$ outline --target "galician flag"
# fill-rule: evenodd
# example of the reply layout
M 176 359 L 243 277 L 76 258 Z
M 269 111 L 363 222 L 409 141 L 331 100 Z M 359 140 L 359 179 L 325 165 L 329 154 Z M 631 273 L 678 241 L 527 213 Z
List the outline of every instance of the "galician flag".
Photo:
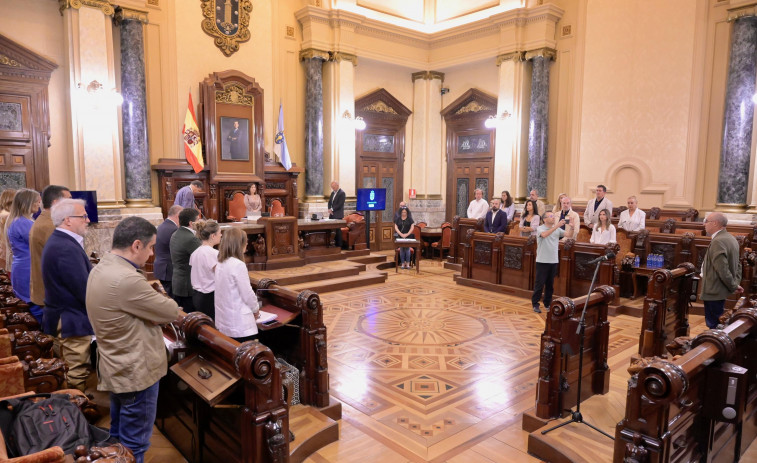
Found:
M 184 142 L 185 156 L 187 160 L 193 168 L 195 173 L 199 173 L 204 167 L 200 135 L 193 107 L 192 97 L 190 91 L 189 96 L 188 107 L 182 132 Z
M 274 151 L 279 157 L 280 161 L 287 171 L 291 169 L 292 165 L 288 150 L 284 133 L 284 125 L 283 106 L 280 102 L 280 108 L 276 134 L 275 139 Z

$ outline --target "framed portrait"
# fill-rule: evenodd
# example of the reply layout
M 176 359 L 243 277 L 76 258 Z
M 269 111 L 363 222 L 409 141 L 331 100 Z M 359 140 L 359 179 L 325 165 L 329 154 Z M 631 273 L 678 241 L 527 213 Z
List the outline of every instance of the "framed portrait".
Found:
M 227 117 L 220 117 L 221 135 L 221 159 L 225 161 L 250 161 L 249 127 L 251 122 L 247 118 Z

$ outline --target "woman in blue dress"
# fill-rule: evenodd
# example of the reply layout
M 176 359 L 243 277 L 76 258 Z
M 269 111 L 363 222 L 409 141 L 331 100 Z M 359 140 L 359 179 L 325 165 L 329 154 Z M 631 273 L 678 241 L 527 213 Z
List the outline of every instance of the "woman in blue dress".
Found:
M 30 299 L 30 266 L 29 233 L 33 224 L 32 215 L 39 209 L 41 202 L 40 194 L 36 191 L 31 189 L 21 189 L 16 194 L 12 203 L 10 213 L 6 221 L 6 226 L 5 230 L 9 245 L 12 251 L 13 259 L 11 270 L 11 282 L 15 293 L 17 297 L 30 305 L 30 311 L 41 324 L 42 320 L 42 308 L 33 304 Z

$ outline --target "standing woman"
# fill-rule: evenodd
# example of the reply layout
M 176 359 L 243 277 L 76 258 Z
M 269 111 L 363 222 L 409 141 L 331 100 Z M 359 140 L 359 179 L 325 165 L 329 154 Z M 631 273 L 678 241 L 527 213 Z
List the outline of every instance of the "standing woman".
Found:
M 254 183 L 249 186 L 249 194 L 244 194 L 244 203 L 246 207 L 246 212 L 247 216 L 251 216 L 255 214 L 259 215 L 262 210 L 262 202 L 260 196 L 257 192 L 257 184 Z
M 13 200 L 16 193 L 16 189 L 5 189 L 0 196 L 0 232 L 5 230 L 6 221 L 9 215 Z M 9 272 L 11 265 L 11 254 L 7 239 L 7 235 L 4 233 L 0 233 L 0 268 L 4 269 Z
M 599 213 L 597 225 L 595 223 L 591 236 L 590 243 L 599 244 L 607 244 L 616 242 L 616 229 L 611 223 L 607 209 L 602 209 Z
M 221 242 L 221 230 L 217 221 L 211 219 L 206 221 L 199 221 L 195 223 L 194 227 L 202 245 L 190 254 L 189 262 L 191 269 L 190 274 L 193 291 L 193 302 L 194 308 L 209 316 L 211 320 L 215 318 L 215 271 L 218 261 L 218 251 L 213 247 Z
M 555 213 L 559 213 L 561 211 L 562 207 L 562 199 L 568 195 L 565 193 L 560 193 L 558 197 L 557 201 L 553 208 L 553 212 Z
M 258 331 L 256 321 L 259 316 L 259 307 L 257 297 L 252 289 L 248 272 L 244 259 L 244 254 L 247 243 L 247 235 L 245 231 L 239 228 L 230 228 L 223 233 L 219 247 L 218 262 L 215 272 L 216 287 L 215 306 L 215 325 L 220 332 L 238 341 L 243 342 L 257 338 Z
M 415 237 L 413 233 L 413 221 L 408 216 L 408 210 L 406 207 L 400 209 L 400 216 L 395 223 L 395 231 L 399 238 L 405 238 L 414 239 Z M 409 247 L 399 247 L 401 268 L 406 269 L 410 269 L 410 263 L 411 251 Z
M 521 215 L 519 226 L 520 228 L 520 236 L 527 237 L 533 235 L 535 236 L 538 227 L 540 223 L 540 217 L 537 213 L 538 207 L 535 201 L 531 200 L 527 200 L 524 206 L 524 209 Z
M 502 210 L 506 212 L 507 218 L 508 223 L 512 223 L 513 219 L 514 219 L 515 207 L 514 203 L 509 191 L 503 191 L 501 196 L 502 202 Z
M 29 244 L 29 233 L 33 225 L 32 214 L 41 208 L 41 196 L 37 191 L 23 188 L 19 190 L 15 195 L 9 215 L 6 220 L 6 234 L 13 256 L 11 275 L 11 283 L 17 297 L 30 305 L 30 311 L 38 321 L 42 323 L 42 308 L 31 303 L 30 294 L 30 280 L 31 268 Z

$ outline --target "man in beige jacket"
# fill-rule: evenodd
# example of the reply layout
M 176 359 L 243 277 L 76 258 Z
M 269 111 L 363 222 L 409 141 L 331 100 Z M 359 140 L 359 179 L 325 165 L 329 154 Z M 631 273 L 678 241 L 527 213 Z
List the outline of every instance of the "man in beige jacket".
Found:
M 564 238 L 572 239 L 576 239 L 577 235 L 580 230 L 580 219 L 578 213 L 572 210 L 572 201 L 570 197 L 564 196 L 561 200 L 561 208 L 559 215 L 555 213 L 556 220 L 562 220 L 566 223 L 561 227 L 565 231 Z
M 110 392 L 111 435 L 117 438 L 134 453 L 137 463 L 142 463 L 149 445 L 156 413 L 159 381 L 167 372 L 167 359 L 160 324 L 171 322 L 178 317 L 179 308 L 176 302 L 156 292 L 140 270 L 152 254 L 156 239 L 156 228 L 145 219 L 138 217 L 128 217 L 118 224 L 114 232 L 112 249 L 89 274 L 86 297 L 87 312 L 98 342 L 98 390 Z

